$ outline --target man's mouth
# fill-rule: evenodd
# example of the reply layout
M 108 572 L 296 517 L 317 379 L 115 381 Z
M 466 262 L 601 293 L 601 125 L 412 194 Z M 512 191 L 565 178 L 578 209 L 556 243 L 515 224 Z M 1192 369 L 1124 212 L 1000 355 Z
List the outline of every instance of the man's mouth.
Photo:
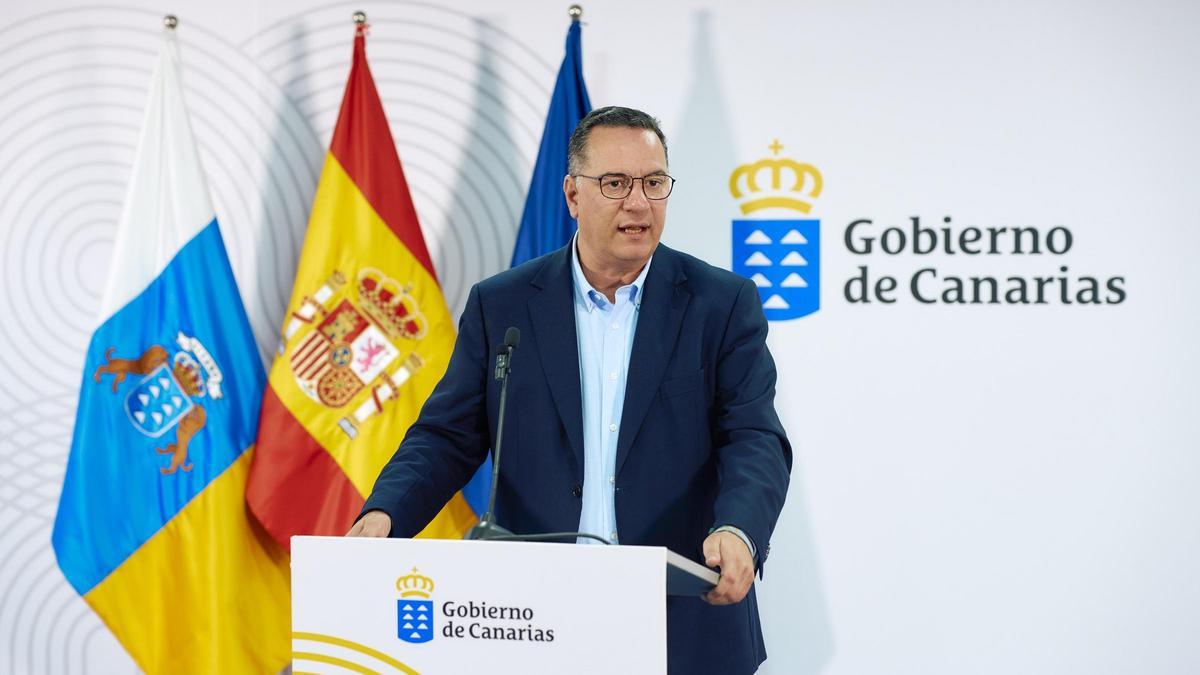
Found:
M 635 235 L 640 234 L 648 230 L 648 226 L 644 225 L 630 225 L 626 226 L 619 226 L 619 230 L 624 234 L 629 235 Z

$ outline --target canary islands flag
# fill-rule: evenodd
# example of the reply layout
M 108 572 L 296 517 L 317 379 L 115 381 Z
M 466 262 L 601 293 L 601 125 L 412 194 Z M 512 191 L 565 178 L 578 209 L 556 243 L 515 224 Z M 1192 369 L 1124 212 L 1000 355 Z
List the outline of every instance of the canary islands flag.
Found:
M 384 464 L 392 455 L 447 367 L 455 339 L 454 327 L 428 253 L 384 111 L 366 60 L 364 26 L 356 27 L 350 75 L 315 197 L 280 346 L 263 398 L 258 444 L 247 495 L 253 513 L 282 546 L 289 547 L 291 535 L 342 535 L 351 527 Z M 476 521 L 476 515 L 458 493 L 421 535 L 457 539 Z
M 290 655 L 287 557 L 247 514 L 244 498 L 265 375 L 220 234 L 185 109 L 174 32 L 167 30 L 161 45 L 102 303 L 101 318 L 86 354 L 74 435 L 52 539 L 57 560 L 68 581 L 96 611 L 143 671 L 154 673 L 277 672 L 287 664 Z

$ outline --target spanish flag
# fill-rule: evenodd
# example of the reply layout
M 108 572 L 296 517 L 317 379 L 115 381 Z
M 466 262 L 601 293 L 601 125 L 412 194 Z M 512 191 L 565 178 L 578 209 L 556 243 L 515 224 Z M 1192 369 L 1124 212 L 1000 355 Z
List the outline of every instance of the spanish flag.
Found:
M 454 327 L 425 244 L 391 133 L 365 57 L 365 23 L 356 28 L 352 64 L 337 123 L 316 193 L 279 350 L 264 393 L 257 444 L 246 496 L 253 514 L 280 544 L 289 549 L 291 535 L 341 535 L 350 528 L 383 465 L 388 461 L 446 369 L 455 339 Z M 475 513 L 458 494 L 419 536 L 458 538 L 476 521 Z

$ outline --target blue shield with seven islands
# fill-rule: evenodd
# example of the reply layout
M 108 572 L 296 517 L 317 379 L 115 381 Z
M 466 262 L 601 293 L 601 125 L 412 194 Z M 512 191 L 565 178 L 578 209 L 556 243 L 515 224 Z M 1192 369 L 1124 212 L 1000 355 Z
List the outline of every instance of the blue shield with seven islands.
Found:
M 125 411 L 136 429 L 149 437 L 156 438 L 170 430 L 194 405 L 190 397 L 178 383 L 168 363 L 164 363 L 156 368 L 143 378 L 125 398 Z
M 762 220 L 758 219 L 735 219 L 732 223 L 732 270 L 756 283 L 767 321 L 779 321 L 800 318 L 818 310 L 820 303 L 820 221 L 815 219 Z
M 428 600 L 414 600 L 401 598 L 397 600 L 398 618 L 398 638 L 410 643 L 422 643 L 430 641 L 434 636 L 433 610 L 432 601 Z

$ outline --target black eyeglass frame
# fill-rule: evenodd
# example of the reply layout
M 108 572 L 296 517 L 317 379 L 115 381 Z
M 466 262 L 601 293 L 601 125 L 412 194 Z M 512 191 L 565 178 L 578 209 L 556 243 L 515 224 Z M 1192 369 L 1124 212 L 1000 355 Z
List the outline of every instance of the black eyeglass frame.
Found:
M 640 177 L 636 177 L 621 173 L 606 173 L 599 176 L 592 176 L 581 174 L 571 174 L 571 177 L 576 178 L 582 177 L 597 181 L 601 190 L 601 194 L 607 198 L 616 200 L 625 199 L 633 192 L 634 181 L 642 181 L 642 186 L 643 194 L 647 200 L 658 201 L 667 199 L 673 191 L 676 179 L 664 173 L 655 173 Z M 603 183 L 604 179 L 611 176 L 614 177 L 626 177 L 630 178 L 629 189 L 623 195 L 615 197 L 609 195 L 604 192 Z M 650 197 L 647 193 L 645 187 L 645 178 L 664 178 L 670 181 L 666 196 L 658 197 Z

